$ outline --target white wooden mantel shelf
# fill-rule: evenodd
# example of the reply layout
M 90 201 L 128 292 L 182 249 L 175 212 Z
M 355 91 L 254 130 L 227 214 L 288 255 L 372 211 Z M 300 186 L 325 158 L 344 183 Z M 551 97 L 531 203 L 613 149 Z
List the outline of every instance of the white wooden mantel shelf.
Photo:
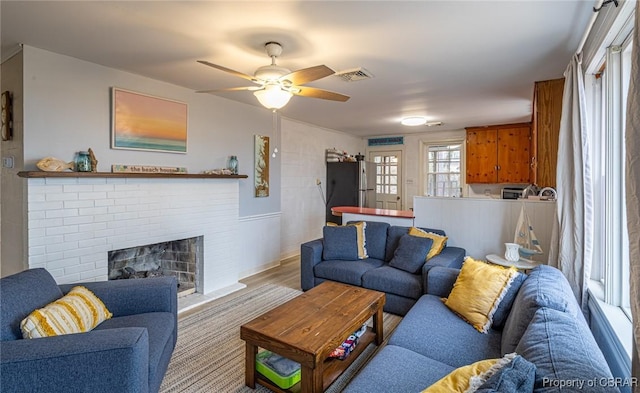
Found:
M 246 175 L 227 175 L 205 174 L 184 174 L 162 173 L 141 173 L 113 172 L 57 172 L 35 171 L 22 171 L 17 173 L 19 177 L 28 178 L 113 178 L 178 178 L 201 179 L 243 179 L 249 177 Z

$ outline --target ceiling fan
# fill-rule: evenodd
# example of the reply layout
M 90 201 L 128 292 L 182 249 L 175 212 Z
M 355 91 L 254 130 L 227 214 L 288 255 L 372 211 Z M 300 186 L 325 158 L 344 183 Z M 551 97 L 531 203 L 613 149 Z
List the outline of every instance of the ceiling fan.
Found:
M 240 91 L 244 90 L 253 91 L 259 102 L 267 108 L 275 110 L 284 107 L 293 95 L 345 102 L 351 97 L 345 95 L 321 89 L 301 85 L 335 74 L 332 69 L 324 65 L 320 65 L 298 70 L 293 72 L 276 64 L 276 58 L 282 54 L 282 46 L 277 42 L 268 42 L 264 45 L 267 54 L 271 57 L 272 61 L 270 65 L 259 67 L 253 76 L 202 60 L 198 60 L 199 63 L 209 66 L 253 82 L 258 86 L 249 86 L 197 91 L 199 93 L 207 93 L 225 91 Z

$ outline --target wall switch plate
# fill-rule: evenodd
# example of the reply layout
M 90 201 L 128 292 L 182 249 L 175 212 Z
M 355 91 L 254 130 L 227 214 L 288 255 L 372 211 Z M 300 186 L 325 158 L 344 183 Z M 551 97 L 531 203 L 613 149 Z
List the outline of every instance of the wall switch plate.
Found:
M 10 156 L 8 157 L 3 157 L 2 160 L 2 167 L 9 168 L 13 168 L 14 166 L 14 157 Z

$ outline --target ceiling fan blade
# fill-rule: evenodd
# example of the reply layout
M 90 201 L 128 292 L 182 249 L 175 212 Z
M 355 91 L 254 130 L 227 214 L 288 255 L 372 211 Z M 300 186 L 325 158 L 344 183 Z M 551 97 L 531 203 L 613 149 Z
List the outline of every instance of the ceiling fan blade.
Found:
M 200 63 L 220 70 L 231 74 L 253 82 L 257 82 L 256 78 L 247 74 L 224 67 L 216 64 L 211 63 L 207 61 L 199 60 L 196 61 Z
M 278 79 L 282 81 L 286 80 L 290 81 L 292 85 L 300 85 L 323 78 L 334 74 L 335 72 L 330 68 L 324 65 L 320 65 L 311 67 L 294 71 Z
M 315 98 L 344 102 L 350 99 L 350 97 L 342 94 L 329 91 L 321 89 L 310 87 L 298 86 L 294 86 L 291 90 L 292 93 L 296 95 Z
M 261 89 L 261 87 L 257 86 L 248 86 L 244 87 L 240 87 L 226 88 L 218 89 L 204 90 L 196 91 L 196 93 L 210 93 L 214 92 L 231 91 L 244 91 L 246 90 L 253 91 Z

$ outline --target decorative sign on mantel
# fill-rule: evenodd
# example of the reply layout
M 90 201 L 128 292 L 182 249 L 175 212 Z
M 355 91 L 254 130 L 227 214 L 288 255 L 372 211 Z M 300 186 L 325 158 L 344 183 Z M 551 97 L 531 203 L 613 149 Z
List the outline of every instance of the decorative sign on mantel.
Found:
M 187 167 L 169 167 L 157 166 L 135 165 L 123 165 L 113 164 L 112 167 L 112 172 L 116 173 L 154 173 L 177 174 L 187 174 Z

